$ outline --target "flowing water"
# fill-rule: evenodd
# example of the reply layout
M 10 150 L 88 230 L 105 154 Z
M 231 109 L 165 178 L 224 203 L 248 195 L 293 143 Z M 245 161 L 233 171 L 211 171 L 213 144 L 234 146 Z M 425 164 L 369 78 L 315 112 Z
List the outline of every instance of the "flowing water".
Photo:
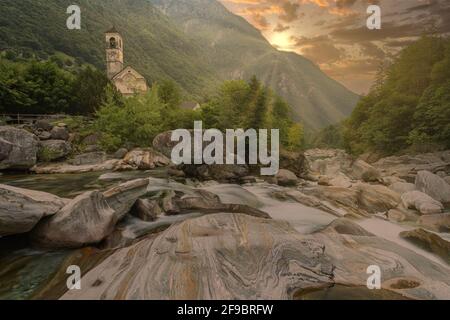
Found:
M 59 251 L 42 251 L 30 249 L 30 245 L 24 236 L 0 239 L 0 299 L 58 298 L 63 292 L 65 275 L 63 267 L 74 261 L 83 265 L 83 270 L 87 271 L 112 252 L 98 252 L 94 249 Z M 322 229 L 336 219 L 334 215 L 288 200 L 278 200 L 270 194 L 281 191 L 285 188 L 265 183 L 260 183 L 241 186 L 233 184 L 205 183 L 198 187 L 217 194 L 223 203 L 243 204 L 258 208 L 268 213 L 275 219 L 289 222 L 300 233 L 309 234 Z M 0 175 L 0 183 L 52 193 L 62 197 L 72 198 L 88 190 L 104 189 L 124 181 L 145 177 L 167 178 L 166 170 L 155 170 L 144 172 L 135 171 L 120 173 L 106 172 L 63 175 Z M 401 231 L 409 230 L 413 227 L 398 225 L 375 217 L 357 222 L 366 230 L 378 236 L 396 243 L 448 268 L 446 264 L 438 257 L 409 243 L 398 236 Z M 298 299 L 322 299 L 345 296 L 349 298 L 399 298 L 390 292 L 367 293 L 367 289 L 335 286 L 331 288 L 299 295 Z M 128 221 L 125 232 L 132 236 L 160 226 L 164 227 L 190 217 L 195 217 L 199 215 L 194 213 L 180 217 L 163 217 L 155 222 Z M 187 191 L 192 190 L 191 186 L 162 179 L 152 185 L 155 190 L 171 189 Z M 58 285 L 49 286 L 49 282 L 58 282 Z

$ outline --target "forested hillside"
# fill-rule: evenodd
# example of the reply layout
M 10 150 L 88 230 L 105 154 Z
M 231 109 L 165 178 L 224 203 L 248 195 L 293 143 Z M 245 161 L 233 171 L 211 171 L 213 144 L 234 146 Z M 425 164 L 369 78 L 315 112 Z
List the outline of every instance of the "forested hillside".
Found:
M 73 2 L 64 0 L 1 0 L 0 8 L 0 49 L 14 48 L 23 51 L 39 52 L 45 55 L 61 52 L 93 65 L 101 70 L 105 70 L 104 57 L 104 32 L 114 24 L 125 38 L 125 64 L 133 66 L 146 77 L 149 82 L 164 79 L 171 79 L 180 85 L 186 92 L 200 96 L 219 83 L 218 78 L 203 61 L 203 48 L 181 31 L 147 0 L 118 0 L 98 1 L 80 0 L 76 2 L 81 7 L 82 21 L 82 30 L 68 30 L 66 26 L 66 9 Z
M 403 50 L 391 66 L 380 75 L 377 84 L 368 95 L 362 99 L 348 120 L 344 124 L 344 137 L 347 147 L 356 154 L 368 151 L 374 151 L 382 153 L 393 153 L 410 148 L 422 151 L 429 149 L 450 148 L 450 40 L 435 36 L 426 36 Z

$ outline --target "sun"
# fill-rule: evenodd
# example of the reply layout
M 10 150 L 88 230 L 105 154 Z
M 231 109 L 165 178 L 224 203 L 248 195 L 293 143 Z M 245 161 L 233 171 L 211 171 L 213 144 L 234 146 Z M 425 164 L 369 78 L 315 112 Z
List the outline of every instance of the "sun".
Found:
M 269 35 L 268 39 L 270 43 L 278 49 L 284 51 L 291 50 L 292 43 L 291 42 L 291 35 L 287 32 L 276 32 Z

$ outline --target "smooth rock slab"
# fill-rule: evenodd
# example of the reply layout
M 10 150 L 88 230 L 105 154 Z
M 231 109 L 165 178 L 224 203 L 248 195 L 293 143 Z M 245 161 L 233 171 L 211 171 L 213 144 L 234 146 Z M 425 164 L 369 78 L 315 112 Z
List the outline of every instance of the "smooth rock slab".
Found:
M 326 287 L 332 284 L 332 266 L 324 254 L 324 247 L 317 241 L 307 240 L 286 223 L 270 220 L 260 219 L 238 214 L 216 214 L 188 220 L 173 226 L 161 234 L 154 240 L 146 239 L 130 247 L 119 250 L 82 278 L 82 289 L 67 292 L 61 299 L 118 299 L 195 299 L 291 299 L 296 291 Z
M 6 185 L 0 185 L 0 236 L 4 236 L 29 232 L 43 217 L 55 214 L 67 203 L 68 199 L 63 199 L 48 193 L 24 189 L 14 187 Z

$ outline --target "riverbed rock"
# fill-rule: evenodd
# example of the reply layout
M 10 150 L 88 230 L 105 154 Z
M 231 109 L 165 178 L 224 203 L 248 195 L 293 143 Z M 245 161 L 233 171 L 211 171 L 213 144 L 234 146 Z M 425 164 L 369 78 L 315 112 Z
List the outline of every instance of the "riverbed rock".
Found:
M 383 175 L 388 176 L 394 175 L 398 177 L 406 179 L 409 182 L 414 182 L 415 177 L 418 172 L 424 170 L 432 172 L 437 172 L 442 170 L 447 171 L 450 167 L 450 151 L 439 152 L 422 154 L 412 155 L 392 156 L 380 159 L 380 160 L 373 164 Z
M 117 216 L 114 211 L 108 204 L 102 193 L 98 191 L 91 191 L 83 194 L 72 200 L 57 213 L 55 215 L 40 222 L 33 231 L 31 236 L 34 243 L 47 248 L 76 248 L 98 243 L 113 231 L 114 227 L 118 220 Z
M 423 229 L 416 229 L 414 230 L 401 232 L 400 236 L 425 249 L 436 254 L 449 264 L 450 264 L 450 242 L 442 238 L 438 235 L 434 233 L 427 231 Z
M 138 199 L 133 206 L 130 212 L 131 214 L 132 215 L 144 221 L 152 221 L 156 220 L 158 216 L 162 214 L 162 210 L 156 200 L 144 199 Z
M 59 211 L 67 202 L 67 199 L 63 199 L 48 193 L 18 188 L 6 185 L 0 185 L 0 237 L 10 235 L 24 233 L 28 232 L 44 217 L 52 215 Z
M 408 192 L 417 190 L 415 185 L 411 183 L 403 182 L 395 182 L 389 186 L 390 189 L 400 194 L 401 195 Z
M 306 240 L 287 223 L 270 220 L 260 219 L 238 214 L 215 214 L 187 220 L 181 223 L 174 225 L 154 239 L 144 240 L 130 247 L 119 250 L 83 277 L 82 282 L 86 284 L 81 289 L 68 292 L 61 298 L 65 300 L 80 299 L 204 299 L 291 299 L 297 290 L 308 290 L 330 286 L 333 282 L 332 278 L 333 270 L 324 253 L 324 248 L 318 241 Z M 135 259 L 129 259 L 131 253 Z
M 437 201 L 444 203 L 450 203 L 450 186 L 439 176 L 427 171 L 421 171 L 417 173 L 415 184 L 417 189 L 427 194 Z
M 418 225 L 424 228 L 437 232 L 450 232 L 450 214 L 446 213 L 447 214 L 437 214 L 427 215 L 421 216 L 419 220 L 417 222 Z
M 399 194 L 384 186 L 380 185 L 373 185 L 361 183 L 353 187 L 359 191 L 358 202 L 359 206 L 368 212 L 371 213 L 385 212 L 389 210 L 397 207 L 401 200 L 401 199 Z
M 147 194 L 150 186 L 151 179 L 137 179 L 135 180 L 129 181 L 121 184 L 108 190 L 103 193 L 108 204 L 114 211 L 117 218 L 119 220 L 129 213 L 131 209 L 137 200 Z
M 322 242 L 325 246 L 325 254 L 329 256 L 334 266 L 334 282 L 350 286 L 358 286 L 366 288 L 368 267 L 374 265 L 379 267 L 382 275 L 381 282 L 382 289 L 393 290 L 398 293 L 409 298 L 422 300 L 445 299 L 450 299 L 450 279 L 448 275 L 448 270 L 444 264 L 435 262 L 401 245 L 361 230 L 359 226 L 347 220 L 343 226 L 336 228 L 336 224 L 340 226 L 340 222 L 334 222 L 326 229 L 310 235 L 312 239 Z M 384 226 L 388 227 L 391 223 L 377 219 L 372 222 L 378 224 L 376 229 L 380 231 Z M 413 280 L 415 285 L 407 285 L 404 279 Z
M 66 157 L 72 150 L 71 145 L 67 142 L 63 140 L 49 140 L 45 141 L 42 141 L 39 143 L 38 160 L 42 162 L 49 162 L 61 159 Z
M 319 185 L 328 186 L 334 186 L 338 187 L 349 188 L 352 186 L 352 182 L 348 177 L 341 173 L 340 173 L 336 176 L 331 177 L 327 176 L 320 176 L 319 179 L 318 183 Z
M 121 168 L 127 168 L 130 166 L 134 169 L 142 170 L 146 170 L 153 169 L 157 167 L 166 166 L 170 164 L 170 160 L 162 154 L 152 149 L 137 149 L 129 152 L 125 156 L 116 170 L 121 170 Z
M 285 150 L 281 149 L 280 152 L 280 165 L 279 165 L 281 169 L 286 169 L 291 171 L 298 177 L 302 177 L 308 173 L 309 169 L 307 160 L 303 153 L 299 152 L 292 152 Z
M 56 140 L 63 140 L 67 141 L 69 138 L 69 132 L 67 128 L 62 126 L 57 126 L 53 127 L 50 133 L 51 133 L 51 139 Z
M 405 193 L 401 196 L 402 202 L 405 208 L 415 209 L 419 211 L 420 213 L 425 215 L 430 214 L 435 214 L 443 212 L 444 206 L 440 202 L 432 198 L 426 194 L 419 191 L 412 191 Z
M 371 165 L 362 160 L 358 159 L 353 162 L 352 163 L 350 168 L 346 170 L 344 167 L 344 172 L 345 172 L 352 178 L 357 180 L 361 180 L 365 182 L 376 182 L 380 181 L 381 177 L 381 176 L 377 169 L 376 169 Z
M 277 173 L 275 177 L 279 185 L 284 186 L 294 186 L 296 185 L 298 181 L 298 177 L 292 172 L 288 170 L 284 169 L 280 169 L 278 173 Z
M 29 169 L 35 165 L 37 160 L 38 144 L 38 140 L 36 136 L 24 130 L 8 126 L 0 126 L 0 170 L 9 169 L 19 169 L 17 170 Z
M 125 148 L 121 148 L 119 149 L 115 152 L 113 156 L 114 158 L 115 159 L 119 159 L 119 160 L 123 159 L 128 153 L 128 150 Z

